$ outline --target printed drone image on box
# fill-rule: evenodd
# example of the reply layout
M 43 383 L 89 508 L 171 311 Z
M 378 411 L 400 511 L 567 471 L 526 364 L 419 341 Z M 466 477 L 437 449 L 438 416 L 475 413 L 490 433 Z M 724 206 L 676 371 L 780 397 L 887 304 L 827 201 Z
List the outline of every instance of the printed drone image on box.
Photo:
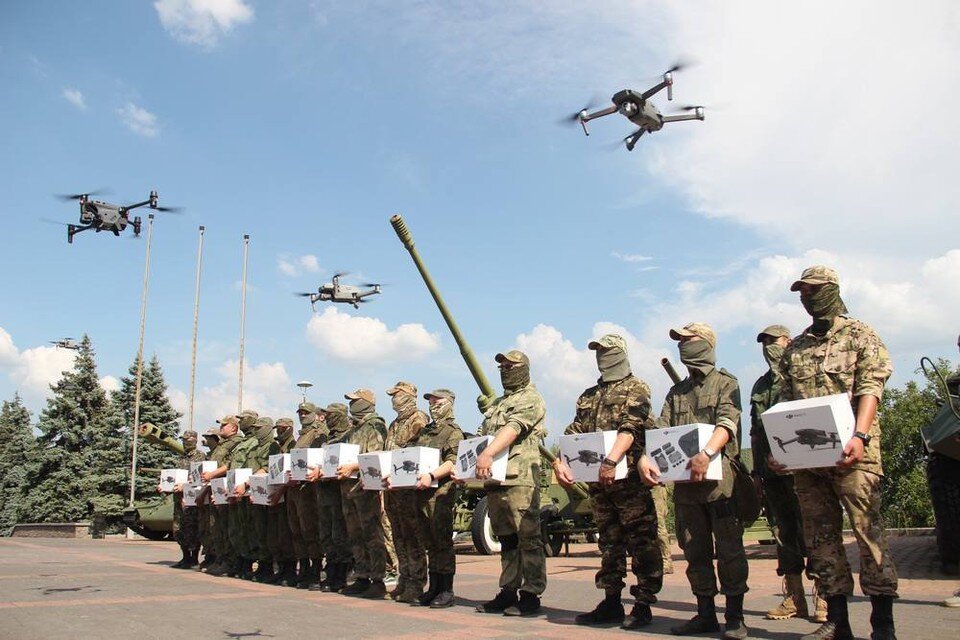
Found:
M 161 492 L 174 492 L 176 484 L 186 484 L 188 479 L 188 471 L 183 469 L 162 469 L 159 483 Z
M 788 469 L 796 469 L 834 467 L 842 458 L 843 449 L 852 436 L 855 428 L 855 420 L 849 396 L 845 394 L 832 395 L 778 403 L 763 413 L 761 417 L 772 456 Z
M 492 436 L 482 436 L 459 441 L 458 445 L 457 460 L 455 464 L 455 471 L 458 479 L 471 479 L 476 478 L 476 462 L 478 457 L 495 438 Z M 500 452 L 493 460 L 491 468 L 491 476 L 488 480 L 503 482 L 506 476 L 509 448 Z
M 218 462 L 211 460 L 207 461 L 191 462 L 188 477 L 188 482 L 193 485 L 198 485 L 203 484 L 202 475 L 200 474 L 215 471 L 218 467 Z
M 191 484 L 184 487 L 183 494 L 183 506 L 186 508 L 192 508 L 198 506 L 200 502 L 200 498 L 206 488 L 206 485 L 199 484 L 195 485 Z
M 248 480 L 249 485 L 248 492 L 251 504 L 270 506 L 270 498 L 283 490 L 282 486 L 274 484 L 270 484 L 268 474 L 251 475 Z M 283 501 L 282 496 L 278 504 Z
M 291 479 L 298 481 L 306 481 L 307 477 L 308 467 L 317 467 L 323 464 L 324 448 L 297 448 L 290 451 L 290 463 Z
M 690 481 L 691 473 L 687 465 L 690 459 L 706 447 L 715 429 L 714 425 L 696 423 L 646 431 L 646 449 L 648 457 L 656 464 L 661 474 L 660 479 L 662 483 Z M 708 465 L 706 480 L 720 480 L 722 476 L 722 466 L 721 457 L 718 452 Z
M 341 465 L 358 463 L 359 445 L 344 443 L 337 443 L 326 447 L 325 446 L 323 458 L 322 469 L 324 479 L 335 479 L 337 475 L 337 468 Z M 354 473 L 350 477 L 357 478 L 358 474 Z
M 358 459 L 360 470 L 360 475 L 363 489 L 368 490 L 383 490 L 382 479 L 391 475 L 391 466 L 392 452 L 381 451 L 362 454 L 359 454 Z
M 291 454 L 287 453 L 271 454 L 268 459 L 268 469 L 269 483 L 275 485 L 286 484 L 291 478 Z
M 576 481 L 581 482 L 599 482 L 599 471 L 602 462 L 611 450 L 616 439 L 617 431 L 606 431 L 563 435 L 560 439 L 560 450 L 561 458 L 570 468 Z M 615 479 L 618 480 L 626 477 L 628 470 L 626 456 L 622 456 L 615 469 Z
M 391 488 L 407 488 L 415 486 L 420 475 L 432 472 L 440 466 L 440 453 L 439 449 L 428 447 L 415 447 L 392 450 L 391 465 L 392 469 L 391 476 Z M 439 484 L 435 482 L 431 485 L 435 488 Z
M 211 499 L 215 505 L 224 505 L 228 504 L 228 499 L 230 495 L 227 490 L 227 482 L 226 477 L 218 477 L 220 478 L 215 478 L 210 481 L 211 495 Z
M 239 468 L 237 469 L 229 470 L 227 473 L 227 490 L 232 497 L 237 486 L 248 482 L 248 480 L 252 474 L 252 469 L 248 468 Z

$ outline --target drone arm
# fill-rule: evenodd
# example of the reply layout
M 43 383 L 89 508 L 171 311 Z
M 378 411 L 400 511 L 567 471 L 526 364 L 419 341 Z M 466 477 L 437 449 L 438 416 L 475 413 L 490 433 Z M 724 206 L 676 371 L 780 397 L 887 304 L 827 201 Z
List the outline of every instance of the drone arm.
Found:
M 698 108 L 695 113 L 686 115 L 679 115 L 663 116 L 662 121 L 665 123 L 694 120 L 704 120 L 704 115 L 702 109 Z
M 589 114 L 585 114 L 580 117 L 581 122 L 586 122 L 598 118 L 616 113 L 618 109 L 616 105 L 611 106 L 606 108 Z
M 122 208 L 123 211 L 127 211 L 141 207 L 151 204 L 151 200 L 148 200 L 126 206 Z
M 640 96 L 645 101 L 661 91 L 666 88 L 671 88 L 673 83 L 672 78 L 665 77 L 662 82 L 649 89 Z M 667 99 L 672 100 L 672 89 Z

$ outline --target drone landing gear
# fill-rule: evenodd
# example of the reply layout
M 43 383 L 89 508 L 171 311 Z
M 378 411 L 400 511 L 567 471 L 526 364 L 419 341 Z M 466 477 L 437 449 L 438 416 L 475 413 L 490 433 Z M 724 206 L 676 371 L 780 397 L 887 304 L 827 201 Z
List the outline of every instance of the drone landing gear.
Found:
M 639 140 L 646 131 L 645 129 L 640 129 L 625 139 L 626 147 L 627 151 L 632 151 Z

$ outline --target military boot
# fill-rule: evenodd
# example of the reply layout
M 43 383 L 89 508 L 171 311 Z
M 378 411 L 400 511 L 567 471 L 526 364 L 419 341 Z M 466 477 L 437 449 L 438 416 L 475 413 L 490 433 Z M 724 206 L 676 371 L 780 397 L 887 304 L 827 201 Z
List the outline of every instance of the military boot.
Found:
M 266 561 L 259 561 L 257 568 L 253 576 L 254 581 L 262 583 L 268 583 L 272 584 L 275 576 L 273 569 L 273 564 L 271 559 Z
M 385 584 L 383 580 L 371 580 L 369 586 L 366 590 L 359 594 L 360 597 L 373 600 L 385 600 L 387 593 Z
M 242 571 L 239 577 L 245 580 L 252 580 L 254 575 L 253 565 L 255 560 L 248 558 L 244 558 L 242 567 Z
M 411 603 L 412 606 L 428 606 L 441 591 L 440 574 L 432 571 L 428 572 L 429 586 L 427 590 L 418 597 L 416 601 Z
M 619 623 L 624 621 L 625 616 L 620 594 L 607 594 L 604 599 L 592 611 L 579 614 L 575 617 L 576 624 L 589 626 Z
M 278 582 L 278 584 L 288 587 L 296 587 L 298 582 L 297 571 L 297 560 L 289 560 L 281 562 L 281 578 Z
M 743 640 L 748 638 L 748 629 L 744 622 L 743 607 L 743 594 L 738 595 L 730 595 L 726 597 L 725 616 L 725 620 L 723 640 Z
M 399 603 L 414 604 L 419 605 L 418 600 L 423 593 L 423 585 L 414 584 L 412 581 L 407 583 L 404 591 L 396 597 L 395 601 Z
M 311 559 L 311 569 L 307 588 L 311 591 L 321 591 L 323 586 L 322 573 L 322 557 L 320 557 Z
M 893 602 L 893 596 L 880 596 L 872 595 L 870 597 L 872 609 L 870 620 L 872 628 L 871 640 L 896 640 L 894 621 L 892 608 Z
M 816 622 L 821 624 L 827 622 L 827 618 L 828 608 L 826 600 L 820 595 L 819 588 L 819 581 L 815 580 L 813 589 L 814 613 L 811 619 Z
M 390 591 L 388 595 L 389 599 L 396 601 L 408 588 L 408 582 L 405 576 L 400 575 L 396 583 L 396 586 Z
M 234 558 L 225 574 L 229 577 L 238 577 L 242 574 L 244 561 L 242 557 L 238 556 Z
M 217 558 L 217 560 L 208 566 L 206 570 L 206 574 L 213 576 L 222 576 L 226 574 L 229 563 L 227 558 Z
M 340 592 L 344 587 L 346 583 L 346 577 L 349 570 L 349 563 L 328 563 L 328 571 L 326 583 L 321 590 L 327 592 Z
M 454 574 L 448 574 L 438 573 L 437 576 L 441 583 L 441 589 L 435 598 L 431 601 L 429 606 L 436 609 L 452 607 L 455 603 L 455 596 L 453 589 Z
M 697 612 L 696 616 L 682 625 L 676 626 L 671 628 L 671 634 L 674 635 L 682 636 L 716 632 L 720 629 L 716 614 L 715 606 L 713 597 L 701 596 L 697 596 Z
M 178 569 L 186 569 L 191 567 L 190 562 L 190 550 L 187 546 L 182 546 L 181 549 L 182 556 L 181 560 L 171 566 L 171 568 Z
M 652 624 L 652 612 L 649 604 L 642 602 L 635 602 L 631 611 L 620 625 L 622 629 L 631 630 L 635 630 Z
M 518 616 L 529 617 L 539 614 L 541 610 L 541 602 L 540 597 L 527 591 L 520 590 L 517 604 L 506 609 L 503 612 L 505 616 Z
M 297 588 L 304 589 L 308 588 L 311 568 L 311 562 L 309 558 L 300 558 L 298 561 L 299 568 L 297 574 Z
M 268 578 L 264 580 L 265 584 L 279 585 L 283 582 L 285 562 L 286 561 L 278 560 L 276 564 L 276 571 L 271 574 Z
M 341 589 L 340 592 L 344 595 L 356 596 L 361 594 L 367 590 L 371 586 L 371 581 L 366 578 L 357 578 L 353 583 Z
M 800 640 L 854 640 L 848 616 L 847 596 L 843 595 L 831 596 L 826 599 L 827 605 L 827 621 L 811 634 L 803 636 Z
M 481 613 L 502 613 L 508 608 L 516 605 L 518 601 L 517 591 L 504 586 L 499 593 L 490 601 L 485 602 L 476 606 L 476 610 Z
M 796 617 L 808 617 L 808 611 L 801 576 L 788 574 L 784 576 L 783 585 L 783 601 L 776 607 L 768 611 L 766 615 L 766 619 L 777 620 L 781 620 Z
M 199 571 L 203 571 L 207 569 L 211 566 L 217 563 L 217 559 L 215 554 L 210 553 L 206 553 L 203 560 L 197 568 Z

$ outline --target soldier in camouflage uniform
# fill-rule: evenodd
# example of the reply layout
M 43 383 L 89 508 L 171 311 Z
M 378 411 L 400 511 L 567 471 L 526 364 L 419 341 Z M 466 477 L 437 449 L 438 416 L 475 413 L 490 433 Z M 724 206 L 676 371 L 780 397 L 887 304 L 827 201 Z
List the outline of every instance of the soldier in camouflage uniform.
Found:
M 653 497 L 656 510 L 658 525 L 658 546 L 661 553 L 663 564 L 663 574 L 673 574 L 670 536 L 668 528 L 669 504 L 670 497 L 665 486 L 661 485 L 656 485 L 651 490 Z
M 277 564 L 278 570 L 272 578 L 265 580 L 266 583 L 296 585 L 296 557 L 294 553 L 291 532 L 287 513 L 286 486 L 272 498 L 271 504 L 267 509 L 267 534 L 266 545 L 272 558 Z M 275 422 L 276 437 L 269 450 L 269 455 L 288 454 L 295 444 L 293 422 L 291 418 L 280 418 Z
M 216 547 L 218 551 L 218 563 L 206 569 L 208 574 L 218 576 L 227 575 L 233 571 L 236 564 L 238 550 L 232 546 L 229 535 L 229 523 L 230 505 L 212 505 L 214 513 Z M 203 473 L 203 481 L 208 482 L 212 479 L 225 476 L 230 466 L 234 450 L 243 442 L 243 438 L 238 429 L 238 421 L 236 416 L 230 415 L 219 420 L 221 441 L 216 450 L 211 454 L 211 458 L 218 462 L 219 466 L 215 471 Z
M 228 533 L 231 544 L 237 555 L 233 568 L 229 575 L 249 580 L 253 575 L 253 564 L 257 555 L 257 548 L 251 514 L 250 503 L 244 496 L 247 487 L 245 483 L 236 486 L 228 507 Z M 258 414 L 251 410 L 245 410 L 237 416 L 240 430 L 245 438 L 232 452 L 229 471 L 244 468 L 251 468 L 251 460 L 259 443 L 255 433 Z
M 203 493 L 198 508 L 200 523 L 200 536 L 204 557 L 198 568 L 200 571 L 217 562 L 217 557 L 215 519 L 215 510 L 210 498 L 210 492 L 208 487 Z M 207 430 L 203 435 L 204 443 L 208 450 L 207 460 L 215 460 L 214 453 L 219 446 L 220 440 L 219 429 L 215 427 Z
M 292 537 L 294 552 L 300 564 L 295 586 L 302 589 L 317 588 L 320 582 L 323 551 L 320 546 L 319 531 L 319 509 L 316 485 L 310 482 L 292 481 L 286 492 L 288 519 Z M 292 448 L 297 449 L 322 447 L 327 438 L 327 427 L 315 404 L 307 401 L 298 406 L 297 413 L 301 428 L 298 436 Z
M 252 528 L 250 538 L 252 542 L 252 553 L 257 562 L 257 568 L 251 579 L 258 582 L 272 582 L 274 578 L 274 559 L 270 552 L 268 541 L 268 506 L 255 504 L 251 501 L 248 506 L 250 521 Z M 270 453 L 275 444 L 274 437 L 274 422 L 272 418 L 261 416 L 256 422 L 254 435 L 257 442 L 248 459 L 248 465 L 251 469 L 253 475 L 267 475 L 269 458 Z
M 353 551 L 356 579 L 354 583 L 342 589 L 340 593 L 372 599 L 383 599 L 387 596 L 384 581 L 386 565 L 386 552 L 381 519 L 382 511 L 380 492 L 362 490 L 359 479 L 350 478 L 360 469 L 358 463 L 342 464 L 338 467 L 338 476 L 348 537 Z M 387 431 L 385 421 L 375 412 L 375 395 L 370 389 L 360 389 L 344 396 L 350 401 L 350 414 L 356 425 L 344 436 L 343 441 L 359 446 L 359 454 L 383 450 Z
M 440 450 L 440 466 L 421 474 L 412 493 L 414 500 L 414 512 L 402 514 L 404 518 L 415 518 L 419 534 L 417 542 L 420 546 L 418 557 L 423 559 L 425 550 L 429 561 L 429 588 L 422 595 L 423 584 L 412 585 L 411 595 L 417 595 L 411 602 L 414 606 L 429 606 L 433 608 L 444 608 L 453 606 L 455 602 L 453 585 L 456 568 L 456 558 L 453 545 L 453 514 L 458 493 L 456 484 L 452 482 L 450 476 L 456 463 L 459 442 L 463 440 L 463 434 L 454 417 L 455 393 L 446 389 L 438 389 L 423 396 L 429 403 L 431 421 L 416 434 L 407 446 L 431 447 Z M 422 575 L 423 567 L 413 567 L 412 572 L 417 575 Z M 439 487 L 432 488 L 435 481 Z
M 171 567 L 178 569 L 190 569 L 197 565 L 200 546 L 200 529 L 199 510 L 195 507 L 185 508 L 183 502 L 183 485 L 177 485 L 174 490 L 174 507 L 173 530 L 174 536 L 182 552 L 182 559 Z M 176 468 L 189 470 L 191 462 L 203 461 L 206 456 L 197 448 L 198 434 L 192 430 L 187 430 L 180 436 L 184 452 L 176 461 Z
M 842 529 L 843 513 L 847 513 L 860 550 L 860 583 L 862 591 L 872 599 L 872 640 L 888 640 L 895 637 L 892 604 L 897 595 L 898 575 L 888 550 L 881 510 L 880 480 L 883 475 L 880 451 L 880 429 L 876 411 L 886 382 L 892 372 L 892 363 L 884 344 L 869 326 L 848 316 L 839 292 L 839 277 L 835 271 L 822 265 L 807 268 L 790 289 L 800 292 L 801 303 L 814 321 L 785 351 L 782 364 L 783 379 L 780 400 L 784 401 L 838 394 L 848 394 L 856 419 L 855 435 L 844 447 L 841 461 L 833 468 L 801 470 L 794 473 L 794 481 L 803 516 L 804 532 L 810 556 L 810 573 L 818 579 L 828 606 L 827 621 L 814 633 L 804 637 L 808 640 L 840 640 L 853 638 L 847 610 L 847 598 L 853 593 L 853 577 L 843 547 Z M 767 461 L 774 470 L 782 470 L 773 455 Z
M 384 507 L 392 528 L 394 545 L 397 557 L 399 578 L 397 586 L 389 595 L 398 602 L 410 603 L 420 596 L 427 579 L 427 568 L 417 526 L 417 519 L 412 515 L 417 513 L 415 492 L 409 490 L 396 490 L 383 493 Z M 386 392 L 391 396 L 393 408 L 398 415 L 388 426 L 385 450 L 389 451 L 406 447 L 429 421 L 429 417 L 417 408 L 416 399 L 417 389 L 411 382 L 400 381 Z
M 673 635 L 691 635 L 719 630 L 714 601 L 717 591 L 717 576 L 726 599 L 724 639 L 741 639 L 749 636 L 743 617 L 743 598 L 747 589 L 748 566 L 742 540 L 743 530 L 733 498 L 733 470 L 729 460 L 738 454 L 738 435 L 741 410 L 738 380 L 726 370 L 716 368 L 716 334 L 707 324 L 691 323 L 680 329 L 670 331 L 670 337 L 679 342 L 680 359 L 689 371 L 688 377 L 671 387 L 666 397 L 658 423 L 660 427 L 677 426 L 696 423 L 716 425 L 707 445 L 689 461 L 692 481 L 674 484 L 674 499 L 677 537 L 688 564 L 686 575 L 697 600 L 697 615 L 688 622 L 671 629 Z M 641 461 L 641 473 L 649 485 L 655 483 L 660 475 L 656 466 L 645 455 Z M 717 455 L 722 458 L 722 480 L 704 480 L 708 466 Z M 713 564 L 714 552 L 717 559 L 716 573 Z
M 540 596 L 546 589 L 546 560 L 540 533 L 540 459 L 539 447 L 546 432 L 545 421 L 546 411 L 542 397 L 530 380 L 530 365 L 528 357 L 516 349 L 495 356 L 505 394 L 493 400 L 480 396 L 478 405 L 485 417 L 477 435 L 493 435 L 495 440 L 477 457 L 476 474 L 479 480 L 489 479 L 493 457 L 509 447 L 506 481 L 502 483 L 486 483 L 488 510 L 493 532 L 501 542 L 501 558 L 500 591 L 494 599 L 476 606 L 479 612 L 519 616 L 536 615 L 540 610 Z
M 601 376 L 596 385 L 587 389 L 577 400 L 574 420 L 565 430 L 566 434 L 617 431 L 617 437 L 610 452 L 600 465 L 597 478 L 589 484 L 593 512 L 600 539 L 601 565 L 595 580 L 596 587 L 604 591 L 605 597 L 593 611 L 578 615 L 575 622 L 587 625 L 618 623 L 625 629 L 636 629 L 650 624 L 652 620 L 651 604 L 657 601 L 656 595 L 662 588 L 663 564 L 657 536 L 657 514 L 650 488 L 642 483 L 637 466 L 645 448 L 645 431 L 653 426 L 649 386 L 631 373 L 625 340 L 617 334 L 607 334 L 587 346 L 594 351 Z M 635 605 L 626 620 L 621 600 L 628 554 L 637 580 Z M 555 474 L 561 485 L 568 487 L 575 484 L 571 468 L 558 457 L 553 464 Z M 628 473 L 626 478 L 614 481 L 615 467 L 625 455 L 627 459 Z

